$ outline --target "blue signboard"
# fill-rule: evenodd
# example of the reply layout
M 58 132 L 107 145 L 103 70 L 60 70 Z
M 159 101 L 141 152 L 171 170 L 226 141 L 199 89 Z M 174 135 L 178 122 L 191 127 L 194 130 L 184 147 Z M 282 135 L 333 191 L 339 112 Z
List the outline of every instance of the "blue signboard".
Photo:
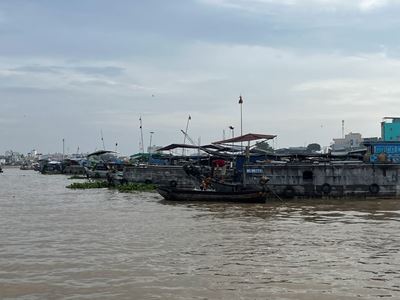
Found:
M 384 144 L 377 144 L 373 146 L 374 148 L 374 154 L 386 153 L 387 154 L 400 154 L 400 145 Z

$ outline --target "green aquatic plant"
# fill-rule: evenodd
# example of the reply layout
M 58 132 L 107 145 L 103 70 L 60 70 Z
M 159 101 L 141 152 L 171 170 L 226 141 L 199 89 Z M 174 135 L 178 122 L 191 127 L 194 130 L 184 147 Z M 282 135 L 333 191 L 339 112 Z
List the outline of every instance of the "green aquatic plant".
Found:
M 70 180 L 77 179 L 87 179 L 87 176 L 83 175 L 74 175 L 67 178 Z
M 151 184 L 139 183 L 127 183 L 129 184 L 117 185 L 113 188 L 117 189 L 120 192 L 132 192 L 139 191 L 143 192 L 148 191 L 153 191 L 155 190 L 155 186 Z
M 139 183 L 129 183 L 121 185 L 117 185 L 111 184 L 106 181 L 88 181 L 86 182 L 75 182 L 67 186 L 67 188 L 74 189 L 88 189 L 107 188 L 115 190 L 119 190 L 117 191 L 125 193 L 132 192 L 142 192 L 153 191 L 155 190 L 155 186 L 151 184 Z
M 87 182 L 75 182 L 67 186 L 67 188 L 74 189 L 87 189 L 104 188 L 108 188 L 109 186 L 108 182 L 104 181 L 89 181 Z

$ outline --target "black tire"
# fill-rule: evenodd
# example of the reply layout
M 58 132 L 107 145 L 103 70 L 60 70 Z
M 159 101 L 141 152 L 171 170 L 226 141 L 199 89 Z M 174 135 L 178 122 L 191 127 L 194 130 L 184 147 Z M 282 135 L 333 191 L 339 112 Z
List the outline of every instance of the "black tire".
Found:
M 284 189 L 283 194 L 286 198 L 293 198 L 295 195 L 295 191 L 293 187 L 292 186 L 288 186 Z
M 321 186 L 321 190 L 324 195 L 329 195 L 331 193 L 332 189 L 331 185 L 327 184 L 329 183 L 325 183 Z
M 169 186 L 175 188 L 177 185 L 177 181 L 176 180 L 172 180 L 169 182 Z
M 379 185 L 375 184 L 371 184 L 369 187 L 369 191 L 371 194 L 375 194 L 374 195 L 379 193 L 380 189 Z

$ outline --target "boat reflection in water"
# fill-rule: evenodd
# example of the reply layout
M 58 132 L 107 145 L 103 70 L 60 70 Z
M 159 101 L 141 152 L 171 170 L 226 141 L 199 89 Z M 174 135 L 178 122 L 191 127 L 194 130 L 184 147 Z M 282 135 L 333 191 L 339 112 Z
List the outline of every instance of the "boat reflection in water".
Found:
M 261 203 L 265 202 L 266 198 L 266 193 L 263 191 L 257 191 L 251 190 L 249 191 L 223 192 L 208 190 L 200 190 L 190 189 L 192 190 L 177 189 L 165 187 L 159 187 L 157 190 L 161 196 L 163 196 L 166 200 L 183 201 L 209 201 L 213 202 L 220 201 L 230 202 L 257 203 Z

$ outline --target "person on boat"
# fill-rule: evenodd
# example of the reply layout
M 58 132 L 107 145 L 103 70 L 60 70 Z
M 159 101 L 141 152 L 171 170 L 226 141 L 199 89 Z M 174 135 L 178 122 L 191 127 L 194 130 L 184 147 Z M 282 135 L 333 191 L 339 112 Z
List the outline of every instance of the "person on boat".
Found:
M 207 190 L 209 188 L 211 181 L 212 181 L 210 177 L 206 177 L 208 178 L 203 179 L 200 185 L 200 189 L 203 190 Z
M 226 173 L 226 161 L 222 159 L 217 159 L 213 161 L 213 165 L 215 178 L 220 180 L 223 181 Z

